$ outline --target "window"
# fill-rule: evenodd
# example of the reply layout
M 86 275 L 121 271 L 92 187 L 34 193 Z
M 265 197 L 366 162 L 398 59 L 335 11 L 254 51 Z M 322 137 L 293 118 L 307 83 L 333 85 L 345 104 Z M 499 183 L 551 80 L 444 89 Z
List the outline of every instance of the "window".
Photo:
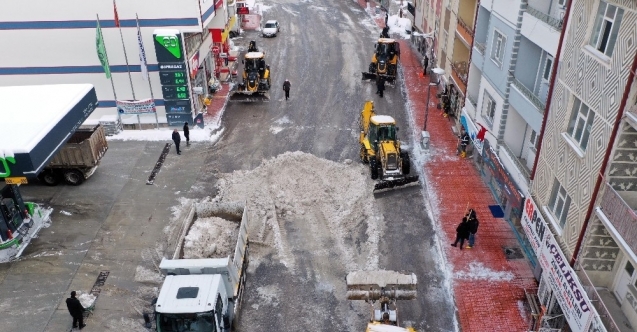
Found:
M 536 150 L 537 148 L 538 137 L 536 132 L 533 130 L 531 130 L 530 140 L 529 140 L 533 150 Z
M 505 48 L 506 44 L 506 39 L 497 29 L 494 33 L 493 43 L 491 57 L 498 65 L 500 67 L 502 64 L 504 57 Z
M 601 0 L 599 6 L 589 44 L 602 53 L 609 57 L 612 55 L 623 13 L 623 9 L 620 9 Z
M 496 104 L 492 97 L 485 91 L 484 94 L 483 110 L 482 113 L 484 117 L 489 123 L 490 124 L 492 124 L 494 119 Z
M 591 129 L 594 119 L 594 112 L 576 97 L 575 98 L 572 113 L 567 132 L 580 147 L 584 152 L 586 149 Z
M 546 59 L 542 76 L 544 80 L 549 81 L 551 74 L 553 62 L 553 57 L 547 54 L 547 58 Z
M 568 211 L 570 204 L 571 200 L 566 191 L 561 185 L 557 179 L 555 179 L 550 198 L 549 205 L 549 209 L 553 214 L 559 222 L 561 228 L 563 228 L 566 222 Z

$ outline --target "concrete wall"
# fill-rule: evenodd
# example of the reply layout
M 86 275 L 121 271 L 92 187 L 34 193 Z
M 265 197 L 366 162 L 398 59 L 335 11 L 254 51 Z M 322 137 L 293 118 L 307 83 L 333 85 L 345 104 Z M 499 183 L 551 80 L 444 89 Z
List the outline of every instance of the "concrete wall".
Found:
M 488 36 L 488 31 L 491 12 L 483 7 L 484 6 L 479 6 L 479 9 L 476 26 L 475 24 L 474 42 L 486 43 Z
M 497 91 L 490 83 L 484 75 L 483 75 L 480 82 L 480 90 L 477 103 L 476 116 L 475 121 L 481 124 L 493 133 L 493 130 L 499 126 L 499 123 L 502 112 L 503 98 L 499 95 Z M 484 114 L 484 107 L 485 105 L 484 100 L 485 90 L 496 103 L 496 108 L 492 123 L 487 122 L 487 118 Z M 491 134 L 487 134 L 485 137 L 489 142 L 492 146 L 497 146 L 496 138 Z
M 523 145 L 525 138 L 529 135 L 525 135 L 526 122 L 518 113 L 513 107 L 510 107 L 507 118 L 504 135 L 504 140 L 507 145 L 515 155 L 516 157 L 520 157 Z
M 533 91 L 542 54 L 542 49 L 532 42 L 523 36 L 522 35 L 520 43 L 520 50 L 518 54 L 518 59 L 516 65 L 514 76 L 528 88 Z
M 523 23 L 521 29 L 521 34 L 528 39 L 555 57 L 559 40 L 560 32 L 546 23 L 527 13 L 523 13 Z
M 492 13 L 487 36 L 487 44 L 485 52 L 485 59 L 483 69 L 483 75 L 487 76 L 497 90 L 499 94 L 503 96 L 506 88 L 509 65 L 511 57 L 511 50 L 513 43 L 513 39 L 515 32 L 507 23 L 501 20 L 501 16 Z M 492 59 L 494 33 L 496 30 L 506 37 L 506 41 L 505 52 L 502 63 L 500 66 Z

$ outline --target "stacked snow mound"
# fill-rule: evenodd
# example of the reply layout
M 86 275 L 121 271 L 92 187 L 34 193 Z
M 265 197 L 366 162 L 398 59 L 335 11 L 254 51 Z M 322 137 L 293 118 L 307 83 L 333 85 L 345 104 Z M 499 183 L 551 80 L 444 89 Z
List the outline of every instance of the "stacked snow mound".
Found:
M 219 217 L 224 219 L 240 221 L 242 217 L 245 203 L 241 202 L 213 203 L 204 202 L 196 204 L 196 209 L 197 217 L 200 218 Z
M 83 308 L 90 308 L 94 303 L 96 299 L 96 296 L 92 294 L 88 293 L 80 293 L 77 298 L 80 302 Z
M 217 217 L 209 217 L 205 218 L 199 218 L 194 222 L 186 235 L 183 250 L 183 258 L 187 259 L 198 258 L 224 258 L 230 256 L 233 252 L 236 245 L 236 240 L 238 235 L 239 223 Z
M 378 243 L 381 218 L 375 211 L 375 202 L 372 194 L 373 182 L 369 177 L 369 171 L 365 165 L 346 160 L 342 163 L 319 158 L 313 155 L 297 151 L 285 153 L 265 161 L 253 170 L 239 170 L 232 173 L 221 174 L 217 183 L 218 193 L 212 202 L 246 201 L 248 205 L 249 217 L 248 229 L 250 242 L 275 248 L 278 259 L 286 266 L 293 270 L 295 265 L 294 250 L 308 250 L 322 256 L 337 253 L 345 267 L 349 269 L 376 269 L 378 262 Z M 287 230 L 300 227 L 309 232 L 302 248 L 295 248 L 296 245 L 288 241 Z

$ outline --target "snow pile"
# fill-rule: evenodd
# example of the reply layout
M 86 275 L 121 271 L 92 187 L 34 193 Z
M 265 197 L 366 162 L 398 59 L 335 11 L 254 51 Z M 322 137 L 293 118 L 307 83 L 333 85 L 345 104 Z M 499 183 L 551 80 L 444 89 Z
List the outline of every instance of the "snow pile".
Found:
M 490 281 L 511 281 L 515 277 L 514 274 L 508 271 L 495 271 L 485 267 L 482 263 L 473 261 L 469 265 L 469 271 L 461 271 L 454 273 L 454 277 L 457 279 L 485 280 Z
M 172 138 L 173 128 L 160 128 L 158 129 L 136 130 L 124 130 L 115 135 L 107 136 L 107 140 L 136 141 L 162 141 L 171 142 Z M 205 125 L 203 129 L 193 125 L 190 129 L 190 142 L 215 142 L 220 138 L 222 131 L 218 129 L 220 124 L 216 123 Z M 178 130 L 182 138 L 182 144 L 185 144 L 185 138 L 182 131 Z
M 393 15 L 388 17 L 388 23 L 389 29 L 390 34 L 398 34 L 404 39 L 409 39 L 412 26 L 411 20 L 405 17 L 401 18 L 397 15 Z
M 72 213 L 62 210 L 60 210 L 60 213 L 67 216 L 71 216 L 72 214 Z
M 146 268 L 142 266 L 137 266 L 136 271 L 134 278 L 135 282 L 140 282 L 161 283 L 163 280 L 163 275 L 161 274 Z
M 92 294 L 88 293 L 81 293 L 77 298 L 80 302 L 82 306 L 82 307 L 87 308 L 92 307 L 96 299 L 96 296 Z
M 186 237 L 183 249 L 184 253 L 184 258 L 222 258 L 231 256 L 236 245 L 236 241 L 238 234 L 239 223 L 227 220 L 217 217 L 210 217 L 208 218 L 198 218 L 191 227 Z
M 368 175 L 369 171 L 363 164 L 353 164 L 351 160 L 339 163 L 319 158 L 299 151 L 286 153 L 265 161 L 252 171 L 237 171 L 227 174 L 221 174 L 217 184 L 218 194 L 213 201 L 248 201 L 250 214 L 248 229 L 251 241 L 274 247 L 281 262 L 293 271 L 295 263 L 291 250 L 292 244 L 288 243 L 286 233 L 286 223 L 293 227 L 305 227 L 312 233 L 316 242 L 327 241 L 333 244 L 333 250 L 339 253 L 347 270 L 364 269 L 375 269 L 378 265 L 378 253 L 379 229 L 382 216 L 375 212 L 375 202 L 372 194 L 373 184 Z M 316 251 L 316 255 L 322 254 Z

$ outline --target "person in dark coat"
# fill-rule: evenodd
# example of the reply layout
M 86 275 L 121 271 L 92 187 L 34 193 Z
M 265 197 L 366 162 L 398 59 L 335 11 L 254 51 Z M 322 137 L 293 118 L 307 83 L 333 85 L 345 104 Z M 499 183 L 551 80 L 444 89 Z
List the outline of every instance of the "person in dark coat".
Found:
M 387 26 L 383 28 L 380 36 L 382 38 L 390 38 L 389 33 L 389 26 L 388 28 Z
M 174 141 L 176 148 L 177 154 L 180 155 L 180 144 L 181 138 L 179 132 L 175 129 L 172 134 L 172 140 Z
M 386 12 L 385 15 L 385 26 L 389 25 L 388 24 L 388 12 Z
M 468 219 L 469 235 L 468 244 L 466 248 L 471 248 L 474 246 L 475 242 L 475 236 L 477 232 L 479 225 L 479 221 L 474 210 L 470 209 L 468 213 Z
M 468 133 L 464 130 L 462 130 L 462 133 L 460 137 L 460 145 L 457 154 L 462 156 L 463 157 L 467 156 L 466 155 L 466 149 L 470 142 L 470 138 Z
M 83 315 L 84 309 L 80 302 L 76 297 L 76 291 L 71 291 L 71 297 L 66 299 L 66 303 L 68 310 L 70 314 L 73 318 L 73 328 L 77 328 L 82 329 L 86 326 L 83 322 Z
M 425 56 L 423 59 L 423 76 L 426 76 L 427 74 L 428 60 L 429 62 L 428 57 Z
M 256 42 L 254 41 L 250 41 L 249 43 L 248 52 L 258 52 L 258 48 L 256 46 Z
M 383 98 L 383 92 L 385 88 L 384 81 L 384 80 L 381 76 L 377 76 L 377 82 L 376 80 L 377 88 L 377 94 L 381 95 L 380 96 L 380 98 Z
M 287 78 L 283 84 L 283 89 L 285 92 L 285 99 L 288 100 L 289 98 L 289 93 L 291 85 L 291 84 Z
M 450 245 L 456 247 L 458 242 L 460 242 L 460 250 L 462 250 L 465 239 L 468 239 L 469 235 L 469 231 L 468 216 L 465 216 L 457 227 L 456 231 L 457 235 L 454 243 Z
M 183 128 L 184 135 L 186 139 L 187 145 L 187 146 L 191 145 L 189 143 L 189 131 L 188 122 L 185 122 Z

